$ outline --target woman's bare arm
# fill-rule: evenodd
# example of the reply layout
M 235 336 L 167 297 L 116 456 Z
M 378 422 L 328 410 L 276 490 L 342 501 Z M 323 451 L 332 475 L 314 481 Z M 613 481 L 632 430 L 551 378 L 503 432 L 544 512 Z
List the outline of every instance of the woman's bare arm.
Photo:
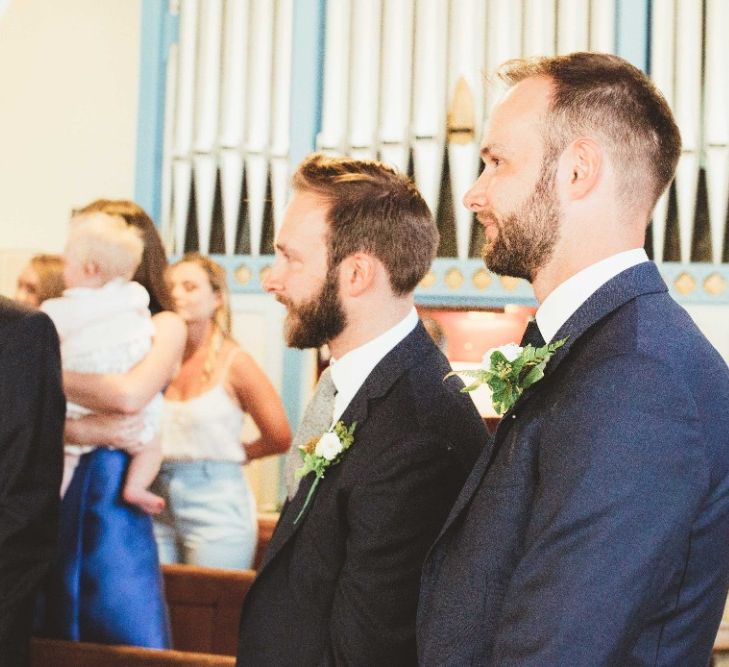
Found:
M 172 312 L 162 312 L 153 317 L 155 333 L 150 352 L 139 363 L 126 373 L 102 375 L 64 372 L 64 389 L 68 399 L 95 411 L 117 412 L 131 414 L 140 411 L 168 383 L 175 373 L 181 359 L 186 339 L 186 327 L 181 318 Z
M 126 415 L 117 413 L 97 413 L 74 419 L 67 418 L 65 423 L 64 436 L 65 442 L 69 444 L 88 445 L 97 445 L 101 444 L 124 450 L 133 455 L 141 450 L 144 446 L 140 439 L 144 424 L 143 417 L 139 414 Z
M 252 357 L 244 352 L 238 352 L 230 368 L 229 379 L 242 408 L 249 413 L 260 432 L 260 438 L 244 445 L 248 460 L 282 453 L 288 450 L 291 442 L 291 430 L 280 398 L 266 375 Z

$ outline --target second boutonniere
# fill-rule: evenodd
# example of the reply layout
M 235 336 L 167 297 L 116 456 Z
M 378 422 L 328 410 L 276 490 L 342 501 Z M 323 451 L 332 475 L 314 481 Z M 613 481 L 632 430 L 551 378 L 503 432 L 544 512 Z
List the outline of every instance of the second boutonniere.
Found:
M 461 391 L 469 392 L 486 383 L 492 391 L 492 404 L 497 414 L 502 415 L 511 408 L 526 389 L 544 377 L 544 368 L 557 349 L 565 344 L 568 338 L 564 338 L 535 349 L 531 344 L 521 347 L 513 343 L 489 350 L 484 354 L 482 369 L 454 371 L 445 376 L 458 375 L 474 380 Z
M 355 421 L 349 428 L 340 420 L 327 432 L 320 436 L 311 438 L 299 448 L 303 461 L 303 465 L 295 471 L 296 478 L 300 479 L 313 471 L 316 476 L 307 495 L 303 506 L 293 523 L 298 522 L 311 500 L 320 481 L 328 468 L 339 463 L 344 453 L 354 442 Z

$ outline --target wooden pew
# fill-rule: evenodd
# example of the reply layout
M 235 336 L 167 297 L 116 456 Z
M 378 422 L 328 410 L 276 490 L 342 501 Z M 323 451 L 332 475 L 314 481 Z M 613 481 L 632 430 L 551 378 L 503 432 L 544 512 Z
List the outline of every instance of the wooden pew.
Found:
M 255 571 L 239 571 L 208 568 L 185 565 L 164 565 L 162 569 L 165 583 L 165 594 L 170 614 L 172 630 L 173 647 L 178 650 L 227 655 L 235 655 L 240 612 L 244 598 L 255 576 Z M 254 562 L 256 568 L 260 565 L 279 516 L 277 513 L 260 513 L 258 517 L 258 540 Z
M 236 654 L 240 614 L 243 600 L 255 576 L 255 570 L 241 571 L 198 567 L 189 565 L 162 565 L 165 593 L 170 615 L 173 648 L 177 650 L 228 655 Z
M 188 653 L 175 650 L 157 650 L 123 646 L 101 645 L 89 643 L 33 638 L 31 646 L 31 667 L 235 667 L 235 658 L 231 656 L 214 655 L 199 653 Z
M 173 651 L 163 651 L 124 646 L 117 646 L 34 638 L 32 648 L 32 667 L 153 667 L 228 667 L 235 664 L 240 613 L 244 598 L 255 576 L 255 570 L 242 571 L 205 568 L 188 565 L 163 565 L 162 569 L 172 632 Z
M 31 647 L 31 667 L 234 667 L 235 660 L 234 656 L 228 656 L 176 651 L 160 651 L 132 647 L 103 645 L 34 638 Z M 727 648 L 726 637 L 721 637 L 721 632 L 714 649 L 714 666 L 721 667 L 727 664 Z
M 176 650 L 228 655 L 236 655 L 238 628 L 243 600 L 255 576 L 255 572 L 217 569 L 183 565 L 164 565 L 162 569 L 165 583 L 165 593 L 171 620 L 173 646 Z M 278 513 L 258 514 L 258 540 L 254 563 L 256 569 L 260 564 L 278 519 Z

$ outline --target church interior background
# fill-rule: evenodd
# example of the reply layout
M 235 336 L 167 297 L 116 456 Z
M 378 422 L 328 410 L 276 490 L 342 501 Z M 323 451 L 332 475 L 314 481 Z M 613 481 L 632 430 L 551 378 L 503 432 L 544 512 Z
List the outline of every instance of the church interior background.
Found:
M 229 271 L 236 338 L 259 360 L 282 395 L 291 422 L 295 425 L 315 383 L 318 354 L 289 350 L 282 343 L 283 308 L 261 290 L 261 280 L 272 261 L 273 240 L 287 201 L 289 173 L 312 150 L 385 160 L 413 176 L 436 216 L 442 239 L 436 261 L 416 292 L 418 307 L 438 321 L 446 333 L 448 357 L 456 367 L 477 364 L 486 349 L 518 338 L 536 304 L 527 282 L 490 275 L 479 258 L 480 228 L 459 201 L 479 172 L 478 137 L 498 92 L 483 86 L 483 74 L 510 57 L 589 50 L 618 53 L 649 73 L 669 100 L 682 131 L 684 147 L 675 182 L 656 207 L 646 246 L 676 299 L 685 306 L 723 356 L 729 361 L 729 238 L 727 231 L 729 188 L 729 3 L 724 0 L 92 0 L 0 0 L 0 90 L 4 91 L 0 123 L 0 293 L 11 295 L 18 270 L 33 252 L 61 252 L 70 209 L 98 197 L 135 199 L 151 213 L 173 257 L 189 249 L 213 254 Z M 261 509 L 274 509 L 281 495 L 278 459 L 248 466 Z

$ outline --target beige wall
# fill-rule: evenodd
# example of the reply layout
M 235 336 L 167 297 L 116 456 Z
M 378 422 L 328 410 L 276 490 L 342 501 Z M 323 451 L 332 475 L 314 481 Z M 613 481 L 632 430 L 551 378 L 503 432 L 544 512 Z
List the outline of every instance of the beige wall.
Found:
M 133 197 L 134 189 L 141 0 L 11 0 L 0 21 L 0 254 L 22 250 L 61 251 L 65 238 L 65 228 L 70 209 L 100 196 Z M 0 291 L 7 293 L 7 277 L 0 260 Z
M 706 305 L 688 305 L 686 309 L 704 334 L 719 352 L 729 365 L 729 306 L 724 305 L 720 306 Z

